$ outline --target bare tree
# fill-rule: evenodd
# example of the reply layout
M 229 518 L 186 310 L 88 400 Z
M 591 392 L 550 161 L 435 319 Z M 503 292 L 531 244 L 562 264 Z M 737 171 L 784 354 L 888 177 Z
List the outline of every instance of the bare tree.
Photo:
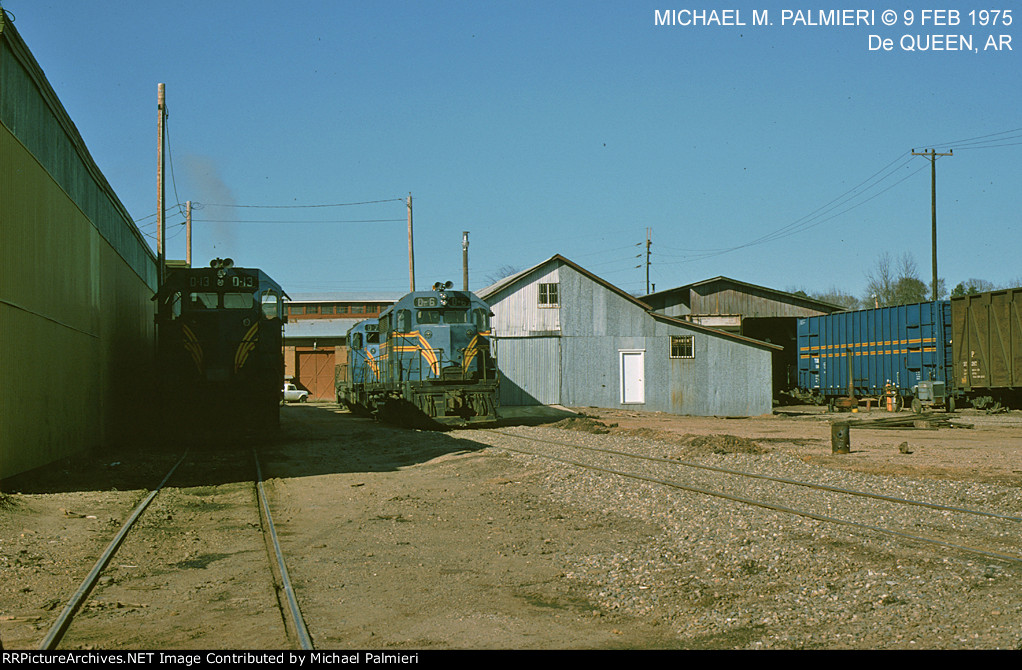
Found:
M 833 287 L 825 292 L 814 292 L 810 294 L 813 299 L 842 306 L 846 310 L 855 310 L 868 307 L 853 295 L 835 287 Z
M 486 275 L 486 279 L 490 284 L 494 284 L 500 280 L 518 273 L 520 270 L 516 267 L 509 264 L 506 264 L 501 266 L 496 270 Z
M 879 307 L 891 305 L 895 298 L 895 286 L 897 281 L 894 268 L 894 262 L 889 252 L 883 252 L 877 259 L 872 269 L 866 273 L 867 285 L 867 290 L 863 300 L 866 305 L 872 307 Z
M 956 297 L 981 293 L 988 291 L 994 290 L 996 287 L 994 283 L 986 280 L 974 278 L 970 278 L 962 282 L 959 282 L 951 292 L 951 297 Z
M 914 258 L 906 251 L 896 262 L 888 252 L 883 252 L 877 260 L 872 270 L 867 272 L 867 292 L 863 300 L 868 307 L 879 307 L 901 305 L 929 301 L 932 296 L 930 287 L 920 278 Z M 937 297 L 941 298 L 947 295 L 943 279 L 938 279 Z

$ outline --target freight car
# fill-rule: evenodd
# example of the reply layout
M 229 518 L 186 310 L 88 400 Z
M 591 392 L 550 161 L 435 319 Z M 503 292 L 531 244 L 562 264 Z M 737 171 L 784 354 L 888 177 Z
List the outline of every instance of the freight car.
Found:
M 1022 399 L 1022 289 L 1010 289 L 952 299 L 802 318 L 797 321 L 798 389 L 833 406 L 844 403 L 846 398 L 872 398 L 896 410 L 909 403 L 916 413 L 927 407 L 942 407 L 950 412 L 965 399 L 979 408 L 995 402 L 1017 407 Z
M 356 414 L 370 414 L 374 411 L 369 394 L 370 389 L 377 388 L 381 380 L 380 369 L 380 343 L 379 320 L 374 318 L 358 322 L 347 333 L 347 359 L 346 363 L 347 373 L 344 381 L 337 389 L 337 401 Z
M 998 404 L 1010 407 L 1022 407 L 1022 288 L 1012 288 L 953 298 L 951 304 L 954 343 L 953 352 L 953 370 L 948 374 L 955 389 L 970 398 L 974 406 L 981 407 Z
M 874 398 L 897 410 L 909 401 L 918 412 L 924 403 L 953 409 L 954 396 L 948 392 L 948 373 L 952 359 L 951 314 L 948 300 L 831 314 L 797 319 L 798 386 L 834 406 L 842 398 Z
M 362 389 L 355 389 L 357 371 L 349 370 L 346 395 L 384 420 L 422 427 L 449 427 L 492 422 L 497 419 L 497 399 L 498 381 L 496 361 L 490 350 L 490 318 L 492 314 L 487 304 L 471 292 L 451 290 L 451 282 L 434 284 L 432 291 L 417 291 L 409 293 L 381 313 L 378 322 L 379 350 L 378 368 L 374 370 L 367 360 Z M 366 330 L 364 344 L 368 342 L 370 332 Z M 378 380 L 368 381 L 378 372 Z
M 168 429 L 178 428 L 194 435 L 251 428 L 271 428 L 279 426 L 279 411 L 283 374 L 282 338 L 284 290 L 261 270 L 235 267 L 230 259 L 214 259 L 208 268 L 172 268 L 157 294 L 157 354 L 162 413 Z

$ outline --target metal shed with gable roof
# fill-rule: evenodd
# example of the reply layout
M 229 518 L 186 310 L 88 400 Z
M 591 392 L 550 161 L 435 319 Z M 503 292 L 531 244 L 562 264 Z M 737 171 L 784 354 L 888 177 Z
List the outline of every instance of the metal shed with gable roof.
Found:
M 772 411 L 771 356 L 778 346 L 653 312 L 648 305 L 561 256 L 557 255 L 477 292 L 490 305 L 494 315 L 491 323 L 501 378 L 501 405 L 554 404 L 611 408 L 630 408 L 686 415 L 752 416 Z

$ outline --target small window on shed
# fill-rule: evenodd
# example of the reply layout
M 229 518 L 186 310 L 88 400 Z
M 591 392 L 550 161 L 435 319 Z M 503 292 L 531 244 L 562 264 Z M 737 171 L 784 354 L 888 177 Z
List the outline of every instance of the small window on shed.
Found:
M 540 307 L 557 307 L 559 303 L 558 300 L 558 283 L 541 283 L 538 285 L 539 293 L 538 303 Z
M 693 336 L 689 335 L 683 336 L 671 336 L 671 341 L 670 358 L 694 358 Z

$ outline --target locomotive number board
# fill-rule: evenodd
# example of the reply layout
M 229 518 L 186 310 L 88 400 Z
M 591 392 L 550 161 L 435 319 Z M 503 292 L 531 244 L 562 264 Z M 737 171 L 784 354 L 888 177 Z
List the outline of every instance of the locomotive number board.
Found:
M 470 306 L 470 301 L 467 297 L 460 295 L 448 295 L 446 299 L 446 303 L 441 303 L 440 297 L 432 296 L 415 297 L 413 305 L 417 308 L 432 308 L 443 307 L 466 308 Z

